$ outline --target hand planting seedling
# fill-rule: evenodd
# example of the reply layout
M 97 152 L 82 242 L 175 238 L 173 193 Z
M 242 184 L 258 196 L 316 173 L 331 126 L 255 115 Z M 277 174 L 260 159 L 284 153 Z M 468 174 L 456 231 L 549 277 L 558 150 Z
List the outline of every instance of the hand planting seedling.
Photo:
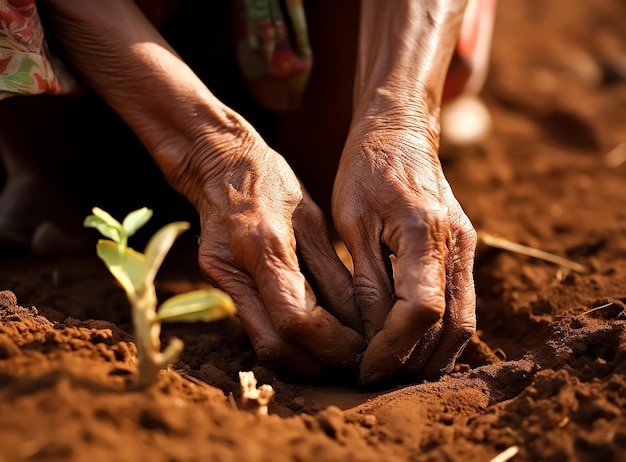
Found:
M 124 289 L 131 306 L 134 331 L 138 354 L 138 374 L 135 384 L 137 388 L 144 388 L 153 383 L 159 371 L 168 367 L 182 352 L 183 342 L 175 337 L 161 352 L 160 336 L 161 322 L 208 322 L 234 315 L 236 310 L 232 300 L 227 294 L 217 289 L 202 289 L 176 295 L 162 303 L 157 312 L 157 300 L 154 282 L 156 274 L 164 259 L 177 237 L 191 226 L 186 222 L 174 222 L 165 226 L 155 233 L 149 241 L 143 254 L 127 246 L 128 239 L 152 217 L 152 211 L 145 207 L 131 212 L 121 223 L 103 210 L 95 207 L 92 214 L 85 219 L 84 226 L 96 228 L 100 233 L 110 239 L 100 239 L 97 244 L 97 254 Z

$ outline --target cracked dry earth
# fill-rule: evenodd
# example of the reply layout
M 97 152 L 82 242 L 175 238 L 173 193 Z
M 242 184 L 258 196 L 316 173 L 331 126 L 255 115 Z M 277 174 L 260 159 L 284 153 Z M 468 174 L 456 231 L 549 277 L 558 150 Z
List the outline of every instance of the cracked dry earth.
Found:
M 487 461 L 513 445 L 519 449 L 513 461 L 626 461 L 626 213 L 624 188 L 626 175 L 626 7 L 622 1 L 508 0 L 500 2 L 496 24 L 491 71 L 483 97 L 493 116 L 492 134 L 477 147 L 442 149 L 442 164 L 458 198 L 477 229 L 573 259 L 591 269 L 585 274 L 564 271 L 552 264 L 492 248 L 479 248 L 476 268 L 478 331 L 461 358 L 455 372 L 437 382 L 397 384 L 381 390 L 364 390 L 339 379 L 313 384 L 271 370 L 258 363 L 244 333 L 234 319 L 209 325 L 165 326 L 164 337 L 178 335 L 187 344 L 183 357 L 146 392 L 125 391 L 135 367 L 128 308 L 123 294 L 93 252 L 54 258 L 23 256 L 0 260 L 0 339 L 0 461 L 202 461 L 206 460 Z M 179 242 L 158 277 L 157 288 L 162 296 L 206 285 L 196 267 L 193 238 Z M 238 396 L 237 372 L 252 369 L 260 383 L 270 383 L 276 391 L 268 416 L 261 417 L 233 409 L 227 395 Z

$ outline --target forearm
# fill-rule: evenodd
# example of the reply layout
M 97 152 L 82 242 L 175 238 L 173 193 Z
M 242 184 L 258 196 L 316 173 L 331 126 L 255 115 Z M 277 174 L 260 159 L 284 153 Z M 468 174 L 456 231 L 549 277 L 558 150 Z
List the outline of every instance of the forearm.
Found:
M 401 119 L 409 117 L 417 111 L 426 114 L 437 114 L 440 105 L 443 86 L 449 64 L 458 35 L 467 0 L 400 0 L 386 1 L 362 0 L 358 57 L 354 94 L 354 117 L 357 121 L 366 117 L 370 119 L 373 114 L 385 112 L 396 115 Z
M 255 132 L 245 120 L 218 100 L 166 42 L 131 0 L 45 0 L 55 33 L 70 63 L 84 79 L 125 121 L 142 141 L 170 182 L 178 189 L 196 190 L 196 188 L 180 184 L 176 174 L 183 164 L 195 161 L 185 157 L 197 150 L 196 142 L 201 139 L 207 151 L 219 152 L 241 146 L 247 133 Z

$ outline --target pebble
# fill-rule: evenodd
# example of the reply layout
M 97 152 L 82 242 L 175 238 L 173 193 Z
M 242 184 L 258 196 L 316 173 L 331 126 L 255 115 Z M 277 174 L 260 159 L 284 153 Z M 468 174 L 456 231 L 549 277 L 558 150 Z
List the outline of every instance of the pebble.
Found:
M 441 136 L 442 142 L 447 142 L 456 145 L 470 145 L 475 144 L 483 140 L 490 131 L 492 123 L 490 114 L 484 103 L 474 96 L 466 95 L 444 105 L 441 112 Z
M 365 427 L 366 428 L 372 428 L 377 425 L 377 420 L 376 416 L 370 414 L 366 414 L 362 416 L 361 417 L 360 422 L 361 426 Z

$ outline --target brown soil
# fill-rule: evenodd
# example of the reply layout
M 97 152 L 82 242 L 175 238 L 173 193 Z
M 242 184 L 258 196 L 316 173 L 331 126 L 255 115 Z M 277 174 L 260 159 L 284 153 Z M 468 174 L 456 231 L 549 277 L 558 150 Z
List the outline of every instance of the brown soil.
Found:
M 11 290 L 0 295 L 0 462 L 28 460 L 64 461 L 337 460 L 369 461 L 440 460 L 486 461 L 513 445 L 520 448 L 514 460 L 626 460 L 626 206 L 624 191 L 626 163 L 610 162 L 626 151 L 626 6 L 621 0 L 585 1 L 502 0 L 498 9 L 491 73 L 483 96 L 494 118 L 494 132 L 480 147 L 442 150 L 442 162 L 455 193 L 478 229 L 573 259 L 592 268 L 586 275 L 564 271 L 554 265 L 508 252 L 480 248 L 476 265 L 479 331 L 463 355 L 455 372 L 437 382 L 399 385 L 383 390 L 364 390 L 340 380 L 312 384 L 259 365 L 242 330 L 234 320 L 208 325 L 166 326 L 163 337 L 180 336 L 187 344 L 182 359 L 147 392 L 125 391 L 134 372 L 134 353 L 126 299 L 103 265 L 92 253 L 58 258 L 22 257 L 0 261 L 0 288 Z M 205 284 L 196 268 L 192 237 L 177 244 L 158 278 L 158 291 L 163 296 Z M 266 418 L 234 409 L 226 396 L 238 396 L 237 371 L 253 369 L 260 383 L 270 383 L 277 392 Z

